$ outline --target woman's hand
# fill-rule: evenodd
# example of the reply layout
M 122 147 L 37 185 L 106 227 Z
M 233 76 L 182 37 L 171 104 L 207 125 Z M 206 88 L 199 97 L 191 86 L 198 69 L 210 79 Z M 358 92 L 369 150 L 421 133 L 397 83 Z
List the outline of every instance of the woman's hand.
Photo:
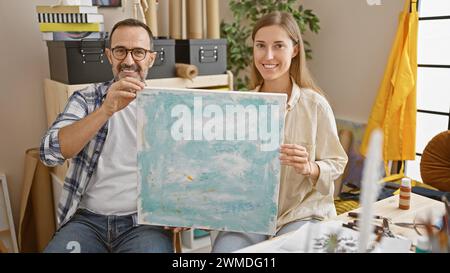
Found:
M 313 172 L 311 164 L 308 158 L 309 155 L 305 147 L 295 144 L 282 144 L 280 148 L 280 155 L 279 159 L 280 159 L 282 165 L 290 166 L 294 168 L 294 170 L 298 173 L 306 176 L 310 176 Z

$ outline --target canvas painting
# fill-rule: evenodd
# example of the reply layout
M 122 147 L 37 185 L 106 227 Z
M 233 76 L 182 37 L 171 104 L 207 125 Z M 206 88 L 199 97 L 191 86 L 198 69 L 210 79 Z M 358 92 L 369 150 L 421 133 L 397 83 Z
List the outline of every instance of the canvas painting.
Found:
M 275 234 L 280 175 L 279 147 L 283 140 L 285 110 L 287 96 L 283 94 L 270 94 L 250 92 L 164 89 L 147 89 L 137 95 L 138 165 L 138 220 L 140 224 L 181 227 L 186 227 L 265 234 Z
M 0 174 L 0 253 L 4 252 L 17 253 L 18 251 L 18 247 L 14 225 L 10 200 L 8 192 L 8 189 L 6 177 L 4 174 Z
M 343 183 L 346 185 L 355 186 L 359 189 L 361 187 L 362 173 L 364 165 L 364 156 L 360 153 L 359 149 L 365 132 L 366 124 L 358 123 L 346 120 L 336 119 L 336 122 L 338 131 L 343 130 L 348 130 L 352 132 L 352 144 L 349 151 L 348 156 L 347 170 L 343 179 Z

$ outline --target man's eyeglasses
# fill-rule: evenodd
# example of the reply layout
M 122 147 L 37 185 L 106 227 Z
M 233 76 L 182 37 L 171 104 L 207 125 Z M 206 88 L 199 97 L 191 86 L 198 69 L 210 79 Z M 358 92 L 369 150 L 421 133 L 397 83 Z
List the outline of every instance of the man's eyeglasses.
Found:
M 153 53 L 154 51 L 141 48 L 138 48 L 128 49 L 124 47 L 119 46 L 111 49 L 113 57 L 119 60 L 124 60 L 127 56 L 129 51 L 130 53 L 131 51 L 132 58 L 136 61 L 140 61 L 146 58 L 147 52 Z

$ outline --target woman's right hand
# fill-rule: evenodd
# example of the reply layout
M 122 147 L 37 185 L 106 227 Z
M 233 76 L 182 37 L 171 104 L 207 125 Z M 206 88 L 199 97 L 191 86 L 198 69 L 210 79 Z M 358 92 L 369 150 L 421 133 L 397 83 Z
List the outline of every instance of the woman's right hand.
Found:
M 124 108 L 136 98 L 136 93 L 144 89 L 145 85 L 144 83 L 137 79 L 129 77 L 127 77 L 113 83 L 110 87 L 107 92 L 106 98 L 101 107 L 108 116 L 112 116 L 116 112 L 121 110 Z
M 292 166 L 296 172 L 303 175 L 309 176 L 312 172 L 312 168 L 308 158 L 309 155 L 306 148 L 300 145 L 294 144 L 282 144 L 280 148 L 280 155 L 279 159 L 280 159 L 282 165 Z

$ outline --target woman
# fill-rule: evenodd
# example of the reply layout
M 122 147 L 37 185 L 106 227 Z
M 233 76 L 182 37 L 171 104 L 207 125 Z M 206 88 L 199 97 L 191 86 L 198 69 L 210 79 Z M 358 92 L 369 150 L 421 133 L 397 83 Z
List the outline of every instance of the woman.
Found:
M 330 106 L 320 90 L 314 82 L 307 68 L 303 43 L 300 31 L 296 21 L 290 13 L 273 12 L 260 19 L 255 26 L 252 34 L 254 59 L 252 75 L 252 86 L 257 92 L 286 93 L 288 97 L 284 143 L 280 148 L 280 159 L 281 165 L 279 201 L 276 236 L 298 229 L 307 222 L 322 220 L 336 215 L 333 199 L 334 181 L 343 173 L 347 160 L 347 156 L 339 141 L 334 116 Z M 231 252 L 268 239 L 267 235 L 233 232 L 219 232 L 212 247 L 212 252 Z

